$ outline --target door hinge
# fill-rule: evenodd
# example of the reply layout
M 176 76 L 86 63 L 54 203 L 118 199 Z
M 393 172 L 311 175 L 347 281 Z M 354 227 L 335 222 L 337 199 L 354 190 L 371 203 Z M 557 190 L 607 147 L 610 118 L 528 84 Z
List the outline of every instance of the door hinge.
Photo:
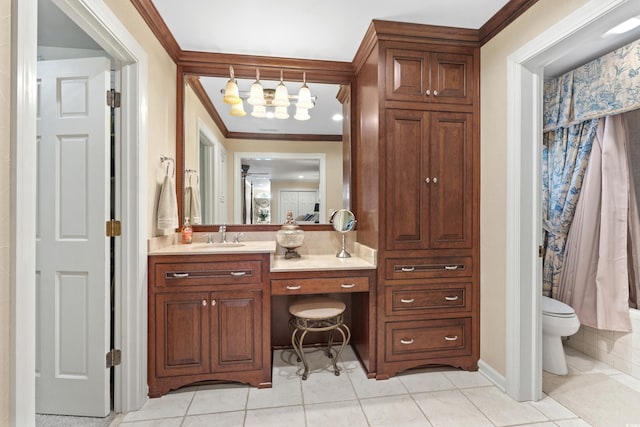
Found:
M 539 258 L 544 258 L 544 253 L 545 251 L 543 246 L 541 245 L 539 245 L 538 250 L 538 254 Z
M 110 368 L 121 364 L 121 350 L 119 349 L 111 349 L 106 355 L 106 368 Z
M 121 104 L 121 94 L 113 89 L 107 91 L 107 105 L 112 108 L 119 108 Z
M 106 237 L 116 237 L 121 235 L 121 222 L 113 219 L 106 222 Z

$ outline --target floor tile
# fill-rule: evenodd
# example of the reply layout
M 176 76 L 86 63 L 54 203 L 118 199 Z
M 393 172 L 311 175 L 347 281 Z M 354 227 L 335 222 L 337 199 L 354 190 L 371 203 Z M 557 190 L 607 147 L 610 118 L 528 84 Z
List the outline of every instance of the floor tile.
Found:
M 244 427 L 299 427 L 305 425 L 305 416 L 303 406 L 289 406 L 285 407 L 264 409 L 252 410 L 247 411 Z
M 422 411 L 434 427 L 493 427 L 493 424 L 458 390 L 447 390 L 434 392 L 413 394 L 414 399 Z
M 531 405 L 550 419 L 555 420 L 567 419 L 576 418 L 576 415 L 568 409 L 550 397 L 543 393 L 543 397 L 540 401 L 534 402 L 529 402 L 530 406 Z
M 592 427 L 591 424 L 590 424 L 583 420 L 578 418 L 575 419 L 555 421 L 555 424 L 559 427 Z
M 244 427 L 245 411 L 238 411 L 236 412 L 227 412 L 210 414 L 186 416 L 181 427 L 210 427 L 214 426 L 235 427 Z
M 341 401 L 354 400 L 357 398 L 350 380 L 348 374 L 344 373 L 336 377 L 332 372 L 317 372 L 310 375 L 307 380 L 301 381 L 302 386 L 303 402 L 308 404 L 334 402 Z
M 189 415 L 214 413 L 217 412 L 243 411 L 246 407 L 249 390 L 248 386 L 235 384 L 221 384 L 208 387 L 208 389 L 202 389 L 196 392 L 187 413 Z
M 133 411 L 128 413 L 125 417 L 124 422 L 167 418 L 184 416 L 195 394 L 192 390 L 188 392 L 181 392 L 165 395 L 159 398 L 149 399 L 139 411 Z
M 300 379 L 294 378 L 293 380 L 281 381 L 272 388 L 268 389 L 264 389 L 250 388 L 247 405 L 247 409 L 252 409 L 300 405 L 302 404 L 302 393 Z
M 367 421 L 359 401 L 348 401 L 346 402 L 341 402 L 305 405 L 305 410 L 307 427 L 324 427 L 328 426 L 335 427 L 368 427 Z
M 483 375 L 479 372 L 472 372 L 459 370 L 457 371 L 447 371 L 443 372 L 446 378 L 451 382 L 458 388 L 467 388 L 485 386 L 489 386 L 493 384 Z
M 368 379 L 363 369 L 359 369 L 349 373 L 349 377 L 354 388 L 358 398 L 366 398 L 395 395 L 406 394 L 409 393 L 400 380 L 396 376 L 386 380 L 382 380 Z
M 431 371 L 427 372 L 409 372 L 401 374 L 397 377 L 404 385 L 410 393 L 428 392 L 446 390 L 451 390 L 456 388 L 454 384 L 445 376 L 443 372 L 438 372 Z
M 469 400 L 497 426 L 504 426 L 520 424 L 543 422 L 548 421 L 547 417 L 526 402 L 518 402 L 513 400 L 504 393 L 495 387 L 484 387 L 464 389 L 462 391 Z
M 117 425 L 125 427 L 181 427 L 183 419 L 181 416 L 176 418 L 169 418 L 153 420 L 138 421 L 128 422 L 124 422 Z M 113 426 L 113 422 L 111 425 Z
M 418 426 L 422 427 L 431 425 L 419 408 L 414 400 L 409 396 L 394 396 L 378 398 L 366 399 L 361 400 L 362 407 L 371 427 L 407 427 Z

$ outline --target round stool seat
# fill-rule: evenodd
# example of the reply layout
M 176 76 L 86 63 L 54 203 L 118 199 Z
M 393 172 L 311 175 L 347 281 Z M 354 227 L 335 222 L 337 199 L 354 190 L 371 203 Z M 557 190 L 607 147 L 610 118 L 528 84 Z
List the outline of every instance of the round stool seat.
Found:
M 326 297 L 312 297 L 293 303 L 289 308 L 290 314 L 298 318 L 311 319 L 315 320 L 333 318 L 345 312 L 346 305 L 341 301 Z

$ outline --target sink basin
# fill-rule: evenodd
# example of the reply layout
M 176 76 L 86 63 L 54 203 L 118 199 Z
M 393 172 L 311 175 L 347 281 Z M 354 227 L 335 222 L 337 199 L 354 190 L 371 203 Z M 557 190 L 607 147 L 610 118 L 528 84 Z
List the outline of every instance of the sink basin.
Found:
M 198 243 L 192 244 L 192 247 L 201 249 L 202 248 L 229 248 L 242 247 L 246 245 L 243 243 L 225 242 L 227 243 L 218 242 L 215 242 L 211 243 Z

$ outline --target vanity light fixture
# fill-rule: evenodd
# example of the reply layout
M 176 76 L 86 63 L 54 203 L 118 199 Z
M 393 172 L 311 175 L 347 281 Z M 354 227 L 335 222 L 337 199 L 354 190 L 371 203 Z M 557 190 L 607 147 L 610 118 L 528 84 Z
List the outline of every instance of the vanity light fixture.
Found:
M 306 82 L 306 72 L 303 72 L 303 84 L 297 95 L 289 95 L 288 91 L 283 78 L 283 71 L 280 72 L 280 81 L 275 89 L 264 88 L 260 80 L 260 71 L 256 68 L 256 80 L 252 85 L 249 92 L 240 92 L 234 74 L 233 66 L 229 66 L 230 78 L 222 92 L 224 102 L 232 106 L 230 114 L 234 116 L 241 117 L 246 115 L 243 104 L 244 99 L 252 108 L 251 116 L 257 118 L 269 118 L 286 119 L 290 117 L 288 108 L 291 104 L 291 100 L 295 101 L 296 109 L 294 120 L 310 120 L 309 110 L 315 106 L 316 97 L 311 95 L 311 92 Z M 267 107 L 274 107 L 275 111 Z

